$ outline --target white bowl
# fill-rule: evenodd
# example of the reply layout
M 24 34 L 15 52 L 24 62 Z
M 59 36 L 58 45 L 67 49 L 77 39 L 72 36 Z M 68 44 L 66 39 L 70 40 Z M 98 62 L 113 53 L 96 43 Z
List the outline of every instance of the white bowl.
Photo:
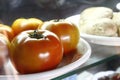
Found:
M 88 41 L 88 42 L 101 45 L 112 46 L 120 46 L 120 37 L 110 37 L 102 36 L 92 35 L 84 33 L 80 33 L 81 37 Z M 79 19 L 80 21 L 80 14 L 78 15 L 74 15 L 67 18 L 65 19 L 72 22 L 76 25 L 77 25 L 77 26 L 79 29 L 80 30 Z M 81 32 L 82 31 L 80 31 L 80 32 Z

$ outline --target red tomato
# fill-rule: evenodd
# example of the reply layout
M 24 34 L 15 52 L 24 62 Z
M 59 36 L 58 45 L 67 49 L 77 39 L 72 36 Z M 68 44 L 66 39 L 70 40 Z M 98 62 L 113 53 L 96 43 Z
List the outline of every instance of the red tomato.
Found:
M 27 19 L 23 18 L 19 18 L 15 20 L 12 25 L 12 29 L 14 30 L 15 37 L 17 35 L 21 32 L 27 30 L 34 30 L 38 28 L 39 25 L 40 27 L 43 23 L 43 21 L 39 19 L 35 18 L 29 18 Z
M 12 47 L 10 57 L 13 64 L 19 73 L 25 74 L 26 73 L 33 73 L 37 72 L 44 71 L 56 68 L 59 63 L 61 62 L 63 55 L 63 48 L 61 43 L 58 37 L 53 33 L 49 31 L 43 30 L 36 31 L 32 30 L 27 30 L 29 31 L 24 31 L 21 33 L 16 37 L 14 39 L 11 43 L 11 49 Z
M 10 43 L 8 39 L 5 35 L 1 34 L 0 35 L 0 69 L 7 60 L 8 59 L 8 55 L 10 54 Z
M 0 25 L 0 33 L 4 34 L 9 40 L 10 42 L 14 37 L 14 33 L 11 27 L 7 25 L 1 24 Z
M 62 20 L 64 21 L 56 21 L 58 22 L 52 21 L 44 22 L 44 24 L 39 28 L 38 26 L 38 29 L 48 30 L 51 31 L 57 35 L 60 39 L 63 45 L 64 51 L 64 53 L 65 55 L 71 53 L 69 52 L 75 49 L 76 49 L 77 45 L 79 41 L 79 39 L 80 37 L 78 28 L 73 24 L 69 22 Z

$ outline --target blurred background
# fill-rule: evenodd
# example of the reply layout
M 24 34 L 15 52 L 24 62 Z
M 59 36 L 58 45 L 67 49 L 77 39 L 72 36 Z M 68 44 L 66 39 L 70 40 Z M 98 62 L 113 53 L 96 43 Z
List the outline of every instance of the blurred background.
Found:
M 23 17 L 26 18 L 35 17 L 43 20 L 44 21 L 54 19 L 59 19 L 68 17 L 76 14 L 80 14 L 80 12 L 84 9 L 88 7 L 97 6 L 103 6 L 112 8 L 115 11 L 119 11 L 120 6 L 119 2 L 120 2 L 119 0 L 0 0 L 0 18 L 1 22 L 5 23 L 3 24 L 11 25 L 13 21 L 17 18 Z

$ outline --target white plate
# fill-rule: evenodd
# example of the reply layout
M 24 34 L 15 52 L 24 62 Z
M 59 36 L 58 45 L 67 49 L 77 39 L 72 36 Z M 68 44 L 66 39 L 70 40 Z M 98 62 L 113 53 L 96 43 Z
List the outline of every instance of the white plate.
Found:
M 96 44 L 102 45 L 113 46 L 120 46 L 120 38 L 118 37 L 111 37 L 99 36 L 93 35 L 82 33 L 80 33 L 81 37 L 88 41 L 89 42 Z M 79 23 L 80 17 L 80 15 L 73 15 L 75 16 L 71 16 L 65 19 L 69 21 L 70 21 L 77 25 L 80 31 Z
M 65 56 L 61 62 L 61 64 L 55 69 L 49 71 L 37 73 L 32 74 L 28 74 L 24 75 L 24 74 L 22 75 L 18 74 L 10 63 L 9 62 L 6 66 L 5 64 L 5 71 L 7 72 L 6 74 L 8 75 L 2 74 L 4 75 L 0 75 L 0 80 L 46 80 L 51 79 L 66 73 L 80 66 L 88 60 L 91 54 L 91 48 L 89 44 L 84 39 L 80 38 L 80 41 L 76 50 L 72 52 L 73 53 L 68 56 Z M 14 75 L 13 73 L 14 71 Z M 12 72 L 12 76 L 11 74 Z
M 99 72 L 94 75 L 92 80 L 97 80 L 102 77 L 111 75 L 115 73 L 114 71 L 102 71 L 100 72 Z

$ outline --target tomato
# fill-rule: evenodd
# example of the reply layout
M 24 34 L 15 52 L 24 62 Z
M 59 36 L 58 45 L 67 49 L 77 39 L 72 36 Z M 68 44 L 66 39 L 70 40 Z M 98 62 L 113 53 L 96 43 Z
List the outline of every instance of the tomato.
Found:
M 0 35 L 0 68 L 3 67 L 3 66 L 8 59 L 8 55 L 10 54 L 10 43 L 8 39 L 5 35 L 1 34 Z
M 12 27 L 12 28 L 14 31 L 15 36 L 19 34 L 21 32 L 27 30 L 34 30 L 38 28 L 39 25 L 40 27 L 43 23 L 44 22 L 40 19 L 34 18 L 29 18 L 27 19 L 23 18 L 20 18 L 16 19 L 14 22 L 13 20 Z
M 29 30 L 21 32 L 18 36 L 17 35 L 11 43 L 11 49 L 12 47 L 10 57 L 11 61 L 15 67 L 18 72 L 22 74 L 34 73 L 43 71 L 50 70 L 56 68 L 59 63 L 61 62 L 63 55 L 63 48 L 61 43 L 58 37 L 53 33 L 49 31 L 43 30 L 33 31 L 35 30 Z
M 0 25 L 0 33 L 4 34 L 9 40 L 10 42 L 14 37 L 14 33 L 11 27 L 7 25 L 1 24 Z
M 38 26 L 38 29 L 48 30 L 54 32 L 60 39 L 63 45 L 64 51 L 64 53 L 65 55 L 70 53 L 70 51 L 71 51 L 75 49 L 76 49 L 77 45 L 79 41 L 80 36 L 78 28 L 73 24 L 70 22 L 63 20 L 61 21 L 52 21 L 44 22 L 44 24 L 39 28 Z

